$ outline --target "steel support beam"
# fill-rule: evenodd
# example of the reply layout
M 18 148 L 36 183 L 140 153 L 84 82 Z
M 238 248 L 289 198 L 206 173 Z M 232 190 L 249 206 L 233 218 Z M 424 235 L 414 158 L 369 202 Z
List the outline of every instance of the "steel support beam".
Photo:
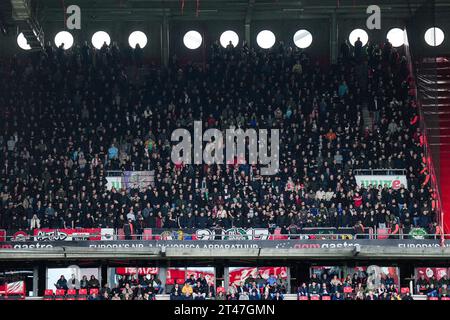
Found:
M 164 13 L 161 25 L 161 61 L 164 66 L 167 67 L 169 62 L 170 57 L 169 44 L 169 39 L 170 35 L 169 28 L 169 20 L 168 15 L 165 11 Z
M 331 15 L 330 20 L 331 24 L 330 29 L 330 38 L 331 42 L 330 47 L 330 53 L 331 63 L 336 63 L 338 58 L 338 49 L 339 45 L 338 40 L 338 35 L 339 29 L 337 15 L 336 11 L 334 11 Z
M 252 19 L 253 9 L 255 2 L 255 0 L 249 0 L 248 4 L 245 18 L 244 33 L 244 39 L 250 49 L 251 46 L 251 25 Z

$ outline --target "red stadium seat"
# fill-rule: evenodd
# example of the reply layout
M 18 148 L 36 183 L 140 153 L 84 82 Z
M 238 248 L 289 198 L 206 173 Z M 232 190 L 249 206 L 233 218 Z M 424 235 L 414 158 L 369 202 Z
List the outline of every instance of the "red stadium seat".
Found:
M 429 297 L 428 300 L 439 300 L 438 297 Z
M 405 294 L 410 292 L 410 289 L 407 287 L 402 287 L 401 290 L 401 294 Z
M 344 287 L 343 290 L 344 293 L 352 293 L 353 292 L 353 288 L 351 287 Z
M 389 229 L 385 228 L 380 228 L 378 229 L 377 230 L 378 235 L 377 238 L 380 239 L 388 239 L 389 237 Z
M 174 285 L 175 282 L 174 279 L 167 279 L 166 281 L 166 285 Z
M 176 283 L 180 285 L 183 285 L 185 281 L 184 279 L 176 279 Z
M 225 294 L 226 291 L 224 287 L 217 287 L 217 291 L 216 289 L 217 293 L 219 293 L 221 292 Z
M 75 300 L 75 298 L 77 294 L 76 290 L 74 289 L 68 289 L 66 296 L 66 300 Z
M 55 300 L 63 300 L 65 296 L 65 290 L 63 289 L 57 289 L 55 295 Z
M 53 300 L 54 296 L 53 294 L 54 294 L 53 290 L 51 289 L 46 289 L 44 292 L 44 300 Z
M 310 301 L 311 300 L 320 300 L 320 296 L 318 295 L 311 295 Z
M 441 300 L 444 300 L 449 301 L 450 299 L 450 297 L 442 297 Z
M 298 300 L 309 300 L 307 296 L 299 296 Z
M 89 294 L 91 295 L 95 294 L 98 295 L 99 291 L 99 289 L 97 288 L 93 288 L 89 290 Z
M 79 289 L 78 293 L 77 300 L 87 300 L 87 289 Z

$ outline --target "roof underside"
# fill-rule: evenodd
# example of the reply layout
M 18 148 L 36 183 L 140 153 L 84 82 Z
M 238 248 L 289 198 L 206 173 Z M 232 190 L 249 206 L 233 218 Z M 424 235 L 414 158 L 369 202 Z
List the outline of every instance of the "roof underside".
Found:
M 377 4 L 381 7 L 382 15 L 400 19 L 410 17 L 422 4 L 431 2 L 427 0 L 322 0 L 305 0 L 299 1 L 273 0 L 134 0 L 74 0 L 69 3 L 80 5 L 84 19 L 101 21 L 103 20 L 140 21 L 157 20 L 165 15 L 173 19 L 198 19 L 209 20 L 214 18 L 238 20 L 249 19 L 256 20 L 267 19 L 304 19 L 324 17 L 335 11 L 340 15 L 351 17 L 367 16 L 366 9 L 369 5 Z M 59 0 L 46 0 L 37 2 L 38 13 L 40 20 L 53 21 L 62 20 L 64 16 L 63 1 Z M 450 12 L 450 0 L 435 0 L 438 13 Z

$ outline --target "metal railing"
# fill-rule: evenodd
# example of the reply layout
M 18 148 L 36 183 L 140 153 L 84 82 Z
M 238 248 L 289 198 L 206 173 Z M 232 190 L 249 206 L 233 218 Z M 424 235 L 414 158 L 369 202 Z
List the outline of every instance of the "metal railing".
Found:
M 442 236 L 450 238 L 450 234 L 423 234 L 419 236 L 407 234 L 400 232 L 395 234 L 385 233 L 379 233 L 373 231 L 366 233 L 332 233 L 328 234 L 320 233 L 306 233 L 284 234 L 266 234 L 258 236 L 233 234 L 211 234 L 202 236 L 192 233 L 178 233 L 174 232 L 165 234 L 133 234 L 130 239 L 123 234 L 116 232 L 113 235 L 104 233 L 93 233 L 84 237 L 75 237 L 71 240 L 64 239 L 59 241 L 161 241 L 170 241 L 174 240 L 189 241 L 202 241 L 207 240 L 211 241 L 244 240 L 254 241 L 263 240 L 269 241 L 278 240 L 316 240 L 333 241 L 356 240 L 371 240 L 375 242 L 379 241 L 383 241 L 387 239 L 392 240 L 404 240 L 408 239 L 421 240 L 440 240 Z M 31 235 L 27 238 L 20 238 L 20 240 L 13 236 L 4 236 L 6 242 L 40 241 L 45 242 L 50 241 L 50 242 L 59 240 L 46 239 L 44 240 L 35 240 L 35 236 Z M 109 239 L 97 240 L 89 240 L 89 238 L 100 238 L 105 237 Z

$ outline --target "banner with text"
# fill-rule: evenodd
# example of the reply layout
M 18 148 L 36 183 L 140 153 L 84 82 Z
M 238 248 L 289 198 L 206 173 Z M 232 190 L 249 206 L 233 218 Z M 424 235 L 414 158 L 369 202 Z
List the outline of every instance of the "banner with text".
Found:
M 382 186 L 383 187 L 387 186 L 388 188 L 399 189 L 403 184 L 406 189 L 408 187 L 407 180 L 405 175 L 355 175 L 355 179 L 358 186 L 363 187 L 368 187 L 370 184 L 374 187 Z

